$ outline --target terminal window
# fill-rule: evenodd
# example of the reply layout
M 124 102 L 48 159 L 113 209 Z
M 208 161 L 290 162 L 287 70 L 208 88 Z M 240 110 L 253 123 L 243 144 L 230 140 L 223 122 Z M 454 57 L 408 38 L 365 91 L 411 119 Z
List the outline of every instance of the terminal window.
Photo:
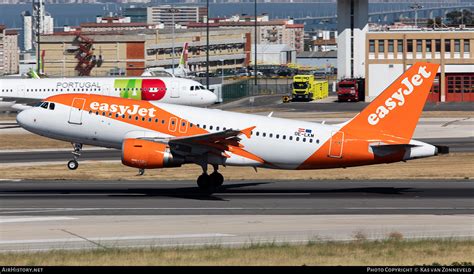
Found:
M 422 51 L 422 40 L 417 40 L 417 47 L 416 49 L 418 53 L 421 53 Z
M 430 40 L 426 40 L 426 52 L 431 52 L 432 50 L 432 41 Z
M 384 51 L 384 40 L 378 40 L 378 49 L 379 49 L 378 51 L 379 53 L 383 53 Z
M 457 39 L 455 40 L 454 41 L 454 51 L 456 52 L 460 52 L 460 41 L 461 40 Z
M 413 40 L 407 40 L 407 52 L 413 52 Z
M 451 50 L 451 40 L 447 39 L 446 41 L 445 39 L 445 52 L 450 52 Z
M 464 52 L 467 53 L 470 51 L 470 40 L 464 40 Z
M 388 43 L 388 52 L 394 52 L 394 42 L 393 40 L 389 40 Z
M 441 52 L 441 40 L 437 39 L 435 41 L 435 51 L 437 52 Z
M 373 40 L 369 40 L 369 52 L 375 52 L 375 41 Z
M 403 41 L 401 40 L 397 40 L 397 44 L 398 52 L 403 52 Z

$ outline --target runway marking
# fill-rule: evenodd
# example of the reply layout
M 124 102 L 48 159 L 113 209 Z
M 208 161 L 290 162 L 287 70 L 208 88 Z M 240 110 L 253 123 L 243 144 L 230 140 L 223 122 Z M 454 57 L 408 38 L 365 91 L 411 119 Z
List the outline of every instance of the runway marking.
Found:
M 0 223 L 10 223 L 29 222 L 48 221 L 68 220 L 71 220 L 76 219 L 78 218 L 66 217 L 29 217 L 27 218 L 22 218 L 4 219 L 0 219 Z
M 174 239 L 197 238 L 203 238 L 226 237 L 233 237 L 237 236 L 232 234 L 210 233 L 205 233 L 201 234 L 192 234 L 158 235 L 152 235 L 148 236 L 144 235 L 138 236 L 107 237 L 91 237 L 87 239 L 97 241 L 112 241 L 135 240 L 142 240 L 165 239 Z M 0 244 L 22 244 L 45 243 L 53 243 L 60 242 L 58 243 L 71 242 L 87 242 L 83 238 L 72 237 L 70 238 L 44 239 L 18 240 L 8 240 L 0 241 Z
M 143 211 L 150 210 L 178 210 L 182 211 L 185 210 L 192 211 L 207 210 L 211 211 L 222 210 L 237 210 L 241 211 L 256 210 L 276 211 L 281 210 L 313 210 L 317 211 L 332 210 L 347 210 L 351 211 L 360 210 L 474 210 L 473 207 L 399 207 L 376 207 L 372 208 L 368 207 L 361 207 L 341 208 L 337 207 L 331 208 L 283 208 L 279 207 L 265 208 L 244 208 L 240 207 L 224 208 L 202 208 L 198 207 L 188 208 L 176 208 L 164 207 L 162 208 L 39 208 L 35 210 L 37 208 L 0 208 L 0 214 L 36 213 L 51 212 L 85 211 L 128 211 L 139 210 Z M 5 210 L 14 210 L 12 211 L 3 211 Z

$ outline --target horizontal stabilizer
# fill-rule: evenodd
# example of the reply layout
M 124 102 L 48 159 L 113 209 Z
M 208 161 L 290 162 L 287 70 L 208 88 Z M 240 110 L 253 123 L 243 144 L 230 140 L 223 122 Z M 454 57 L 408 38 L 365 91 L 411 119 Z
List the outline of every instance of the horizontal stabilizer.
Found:
M 409 150 L 411 148 L 416 147 L 416 145 L 410 144 L 380 144 L 375 145 L 369 145 L 370 149 L 374 155 L 381 157 L 382 157 L 405 150 Z

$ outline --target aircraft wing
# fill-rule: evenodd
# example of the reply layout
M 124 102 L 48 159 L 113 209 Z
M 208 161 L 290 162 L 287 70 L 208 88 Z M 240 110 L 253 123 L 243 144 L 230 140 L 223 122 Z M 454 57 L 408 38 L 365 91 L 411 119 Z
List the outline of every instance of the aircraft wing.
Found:
M 250 139 L 251 133 L 255 126 L 241 130 L 227 129 L 227 130 L 211 133 L 183 137 L 161 138 L 151 138 L 145 137 L 139 139 L 143 139 L 156 142 L 165 143 L 169 145 L 172 151 L 182 155 L 192 156 L 195 155 L 201 155 L 207 153 L 212 153 L 224 156 L 225 157 L 229 157 L 226 153 L 227 151 L 235 153 L 236 152 L 241 152 L 243 147 L 240 143 L 241 139 L 240 136 L 243 135 Z

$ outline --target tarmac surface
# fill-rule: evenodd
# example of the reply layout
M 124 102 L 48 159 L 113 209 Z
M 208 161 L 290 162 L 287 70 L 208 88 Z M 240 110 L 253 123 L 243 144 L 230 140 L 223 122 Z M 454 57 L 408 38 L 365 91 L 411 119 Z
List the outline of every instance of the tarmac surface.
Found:
M 282 97 L 285 94 L 277 94 L 275 95 L 266 95 L 247 97 L 224 103 L 211 106 L 214 108 L 225 110 L 231 110 L 237 108 L 271 108 L 277 111 L 313 112 L 359 112 L 369 105 L 371 102 L 337 102 L 337 96 L 331 94 L 330 96 L 324 99 L 307 102 L 296 102 L 282 103 Z M 474 104 L 471 102 L 451 102 L 437 103 L 427 102 L 422 110 L 427 111 L 474 111 Z
M 474 214 L 474 184 L 472 180 L 386 180 L 352 181 L 324 180 L 314 181 L 298 180 L 294 181 L 288 180 L 276 181 L 272 180 L 256 181 L 226 181 L 223 186 L 212 193 L 199 191 L 194 181 L 159 181 L 155 182 L 133 181 L 0 181 L 0 216 L 30 215 L 35 216 L 120 215 L 252 215 L 353 214 L 439 214 Z
M 230 181 L 213 193 L 200 193 L 194 182 L 186 181 L 167 182 L 109 181 L 0 181 L 0 252 L 24 252 L 58 250 L 154 247 L 165 248 L 211 246 L 234 247 L 268 243 L 275 244 L 302 244 L 320 241 L 351 241 L 359 238 L 374 239 L 387 239 L 392 232 L 406 239 L 430 238 L 472 239 L 474 235 L 474 204 L 473 200 L 474 186 L 472 181 L 431 181 L 412 180 L 404 181 Z

